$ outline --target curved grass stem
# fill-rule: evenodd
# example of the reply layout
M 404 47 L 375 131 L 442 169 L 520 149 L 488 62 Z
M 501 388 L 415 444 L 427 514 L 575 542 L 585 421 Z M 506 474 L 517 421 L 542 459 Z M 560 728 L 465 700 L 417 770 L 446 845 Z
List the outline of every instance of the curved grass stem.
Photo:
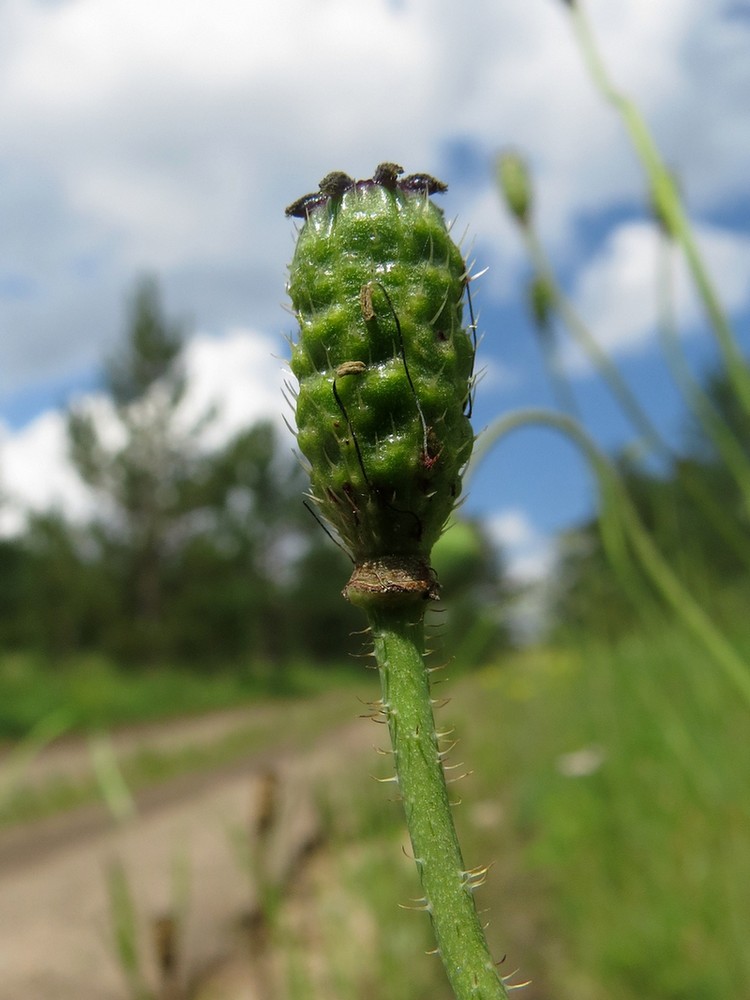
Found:
M 424 897 L 421 903 L 431 918 L 438 951 L 457 1000 L 507 1000 L 508 993 L 490 955 L 472 893 L 483 879 L 484 869 L 467 870 L 462 857 L 452 815 L 430 697 L 428 676 L 423 659 L 423 616 L 412 609 L 372 609 L 368 610 L 382 687 L 382 698 L 391 736 L 398 782 Z
M 563 415 L 545 410 L 530 409 L 515 412 L 494 422 L 483 435 L 474 451 L 471 467 L 472 472 L 494 444 L 511 431 L 523 426 L 545 426 L 562 433 L 581 449 L 596 474 L 602 498 L 602 531 L 606 546 L 608 536 L 626 540 L 640 567 L 665 602 L 721 670 L 746 704 L 750 707 L 750 671 L 747 664 L 684 585 L 656 547 L 629 497 L 615 468 L 578 423 Z
M 550 310 L 558 315 L 573 339 L 608 386 L 624 414 L 634 426 L 645 446 L 662 461 L 673 462 L 676 456 L 621 375 L 562 289 L 529 213 L 523 221 L 522 234 L 538 281 L 545 287 Z M 683 484 L 686 491 L 698 505 L 706 519 L 750 567 L 750 541 L 745 532 L 726 516 L 724 507 L 702 479 L 685 466 L 683 470 Z M 746 505 L 750 502 L 750 480 L 747 460 L 737 442 L 733 441 L 731 432 L 712 411 L 709 403 L 700 409 L 699 416 L 729 469 L 735 477 Z M 573 399 L 567 378 L 549 352 L 545 356 L 559 396 L 566 394 L 568 400 Z M 674 351 L 668 343 L 668 361 L 680 389 L 685 392 L 685 382 L 683 370 L 675 367 Z M 575 419 L 574 408 L 568 403 L 564 409 Z M 690 400 L 695 407 L 701 401 L 694 393 Z

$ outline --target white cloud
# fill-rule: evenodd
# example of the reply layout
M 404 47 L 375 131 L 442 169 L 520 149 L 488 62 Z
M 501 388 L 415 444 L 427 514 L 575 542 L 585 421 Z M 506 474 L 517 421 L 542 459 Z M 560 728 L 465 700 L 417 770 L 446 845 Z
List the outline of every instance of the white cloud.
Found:
M 279 349 L 276 340 L 253 331 L 236 329 L 223 339 L 196 336 L 186 344 L 185 365 L 188 387 L 179 412 L 179 425 L 186 432 L 215 404 L 216 415 L 193 443 L 205 448 L 218 447 L 236 433 L 260 420 L 271 420 L 280 431 L 282 443 L 288 441 L 290 451 L 293 442 L 283 423 L 281 387 L 283 376 L 282 361 L 273 353 Z M 74 519 L 86 519 L 101 505 L 79 478 L 69 459 L 65 414 L 58 410 L 47 410 L 16 433 L 0 426 L 0 468 L 2 472 L 0 516 L 0 535 L 15 534 L 23 528 L 26 510 L 38 512 L 56 508 Z M 73 401 L 76 408 L 92 415 L 104 443 L 110 448 L 124 444 L 124 431 L 109 398 L 100 393 L 86 393 Z
M 539 531 L 524 510 L 517 508 L 500 509 L 485 520 L 487 530 L 502 553 L 508 580 L 512 584 L 522 589 L 511 606 L 509 620 L 515 639 L 521 643 L 540 638 L 548 619 L 549 588 L 556 557 L 554 541 Z
M 20 431 L 13 434 L 5 427 L 0 434 L 0 467 L 2 471 L 2 495 L 3 503 L 0 507 L 0 535 L 13 535 L 23 528 L 26 510 L 38 512 L 54 508 L 65 511 L 73 517 L 85 515 L 91 511 L 91 497 L 86 487 L 81 483 L 67 459 L 67 444 L 64 415 L 56 411 L 46 411 Z
M 222 0 L 206 6 L 170 0 L 71 0 L 55 3 L 6 0 L 0 52 L 0 176 L 0 214 L 4 219 L 0 274 L 24 278 L 28 292 L 0 299 L 0 392 L 95 362 L 114 341 L 121 294 L 136 269 L 159 268 L 168 292 L 202 329 L 215 333 L 246 324 L 269 330 L 281 328 L 284 272 L 292 241 L 282 208 L 336 166 L 365 177 L 384 158 L 402 159 L 407 169 L 440 172 L 451 140 L 465 142 L 486 164 L 486 173 L 462 187 L 458 176 L 444 205 L 473 231 L 486 263 L 489 257 L 488 297 L 509 294 L 521 263 L 518 244 L 496 204 L 490 160 L 496 148 L 510 144 L 526 149 L 537 174 L 542 222 L 555 250 L 571 261 L 579 251 L 576 223 L 585 213 L 631 201 L 641 194 L 641 175 L 619 125 L 592 90 L 576 52 L 563 4 L 556 0 L 522 4 L 481 0 L 457 11 L 450 0 L 412 0 L 407 3 L 283 0 L 264 5 Z M 668 0 L 652 5 L 600 0 L 590 11 L 615 79 L 638 100 L 695 205 L 716 205 L 748 189 L 749 133 L 746 126 L 748 23 L 734 19 L 724 0 Z
M 269 420 L 278 427 L 283 427 L 283 415 L 286 409 L 282 394 L 284 374 L 283 363 L 279 356 L 279 344 L 274 338 L 246 329 L 234 329 L 221 339 L 200 335 L 192 338 L 186 346 L 185 359 L 188 387 L 182 406 L 182 414 L 186 426 L 199 419 L 210 408 L 215 408 L 215 419 L 207 426 L 203 441 L 208 447 L 218 444 L 260 420 Z
M 525 511 L 515 508 L 509 508 L 498 512 L 487 519 L 486 523 L 489 533 L 504 554 L 510 579 L 518 584 L 531 584 L 545 579 L 551 570 L 554 560 L 554 548 L 550 538 L 541 534 L 532 523 Z
M 524 511 L 517 509 L 509 509 L 495 515 L 489 525 L 492 534 L 501 545 L 512 547 L 519 547 L 523 545 L 527 545 L 535 539 L 535 532 Z
M 665 248 L 656 225 L 644 221 L 621 224 L 610 233 L 603 248 L 579 274 L 573 297 L 577 308 L 597 342 L 609 356 L 635 354 L 651 343 L 656 333 L 659 319 L 659 286 L 664 280 L 663 264 Z M 750 240 L 716 227 L 701 226 L 696 229 L 697 243 L 724 307 L 731 313 L 747 306 L 750 301 Z M 687 333 L 694 332 L 704 321 L 704 315 L 683 259 L 673 255 L 673 294 L 674 314 L 678 327 Z M 585 354 L 571 342 L 567 342 L 561 357 L 568 370 L 582 374 L 591 370 Z

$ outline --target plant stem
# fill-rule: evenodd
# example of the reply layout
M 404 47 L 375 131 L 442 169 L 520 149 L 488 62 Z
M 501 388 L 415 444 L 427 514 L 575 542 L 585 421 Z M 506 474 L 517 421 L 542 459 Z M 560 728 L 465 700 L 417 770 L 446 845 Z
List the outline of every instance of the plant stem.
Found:
M 428 675 L 423 659 L 424 615 L 414 604 L 410 608 L 368 609 L 382 688 L 383 711 L 388 721 L 398 781 L 414 855 L 425 896 L 419 903 L 430 915 L 439 953 L 457 1000 L 507 1000 L 508 993 L 491 957 L 473 899 L 473 890 L 483 881 L 486 869 L 466 870 L 456 834 L 433 716 Z
M 746 662 L 685 586 L 655 545 L 628 495 L 616 469 L 580 425 L 561 414 L 538 409 L 529 409 L 515 412 L 494 421 L 484 434 L 474 452 L 470 471 L 474 471 L 491 447 L 499 440 L 516 428 L 537 425 L 560 431 L 584 453 L 597 477 L 602 498 L 601 511 L 603 537 L 606 545 L 607 536 L 617 537 L 623 532 L 641 568 L 666 603 L 694 637 L 710 655 L 743 700 L 750 706 L 750 671 Z
M 724 359 L 730 380 L 745 411 L 750 413 L 750 374 L 722 305 L 701 256 L 693 230 L 674 179 L 664 162 L 642 115 L 634 103 L 614 86 L 600 56 L 581 3 L 577 0 L 570 5 L 572 23 L 580 49 L 594 84 L 620 115 L 638 157 L 647 175 L 655 208 L 673 239 L 681 248 L 694 284 Z
M 582 318 L 562 290 L 536 230 L 530 220 L 523 232 L 528 252 L 536 272 L 549 290 L 554 308 L 572 336 L 604 379 L 621 407 L 649 448 L 656 454 L 667 458 L 670 454 L 670 449 L 607 353 L 599 343 Z
M 624 413 L 631 421 L 649 449 L 663 460 L 673 461 L 675 455 L 617 369 L 562 290 L 530 217 L 522 229 L 529 255 L 536 272 L 548 291 L 553 309 L 559 316 L 575 341 L 582 349 L 609 387 Z M 703 513 L 719 535 L 735 548 L 736 552 L 750 565 L 750 543 L 745 532 L 726 516 L 725 509 L 701 479 L 683 468 L 683 484 L 686 491 L 699 505 Z M 734 474 L 747 505 L 750 501 L 750 481 L 747 474 L 747 462 L 739 444 L 733 443 L 731 432 L 717 415 L 712 416 L 709 402 L 700 413 L 701 419 L 714 440 L 729 470 Z M 563 383 L 566 379 L 559 370 L 555 376 Z M 674 370 L 673 351 L 667 358 Z
M 676 319 L 674 277 L 674 270 L 672 266 L 672 242 L 662 237 L 659 256 L 660 276 L 658 287 L 660 298 L 660 316 L 659 330 L 666 359 L 683 397 L 721 457 L 727 469 L 733 476 L 742 495 L 746 511 L 750 516 L 750 463 L 743 443 L 725 421 L 708 394 L 692 374 L 680 342 Z

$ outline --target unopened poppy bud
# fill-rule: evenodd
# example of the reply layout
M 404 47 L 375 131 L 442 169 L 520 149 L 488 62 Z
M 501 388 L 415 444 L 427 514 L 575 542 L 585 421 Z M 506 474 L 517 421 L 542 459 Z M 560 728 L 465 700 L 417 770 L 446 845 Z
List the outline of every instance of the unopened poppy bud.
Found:
M 473 331 L 465 329 L 462 316 L 467 277 L 464 259 L 448 233 L 442 212 L 429 197 L 446 187 L 425 173 L 403 177 L 400 166 L 386 162 L 368 180 L 354 181 L 341 174 L 321 192 L 300 198 L 286 212 L 304 219 L 290 270 L 288 290 L 301 330 L 292 350 L 291 368 L 299 383 L 296 412 L 299 448 L 310 463 L 311 493 L 324 519 L 333 527 L 358 566 L 385 560 L 391 568 L 401 560 L 418 567 L 417 576 L 423 578 L 431 550 L 461 490 L 461 472 L 472 452 L 473 434 L 468 417 L 474 358 Z

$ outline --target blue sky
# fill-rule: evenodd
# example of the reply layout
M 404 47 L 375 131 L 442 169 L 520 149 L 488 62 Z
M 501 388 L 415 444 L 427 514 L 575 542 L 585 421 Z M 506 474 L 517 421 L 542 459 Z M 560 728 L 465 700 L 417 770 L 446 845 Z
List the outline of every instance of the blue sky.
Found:
M 656 241 L 645 206 L 643 176 L 620 124 L 593 89 L 576 48 L 566 6 L 561 0 L 477 0 L 458 9 L 450 0 L 279 0 L 273 4 L 235 0 L 5 0 L 0 48 L 0 483 L 10 501 L 0 513 L 0 529 L 13 530 L 24 504 L 86 510 L 86 497 L 65 464 L 62 410 L 69 401 L 87 399 L 105 423 L 113 418 L 97 391 L 99 366 L 121 334 L 124 300 L 139 273 L 159 276 L 169 311 L 189 321 L 193 409 L 215 395 L 224 402 L 223 434 L 263 415 L 281 421 L 280 372 L 293 319 L 284 308 L 284 282 L 295 229 L 282 210 L 333 168 L 364 178 L 384 159 L 402 163 L 408 172 L 428 171 L 450 184 L 441 203 L 483 276 L 474 286 L 487 374 L 477 393 L 476 429 L 512 408 L 553 404 L 548 379 L 523 300 L 528 265 L 519 235 L 504 213 L 494 186 L 493 161 L 499 150 L 511 147 L 525 153 L 534 173 L 541 235 L 567 291 L 648 411 L 671 441 L 680 442 L 685 419 L 656 338 Z M 750 20 L 745 7 L 725 0 L 591 0 L 586 8 L 613 78 L 638 103 L 686 196 L 703 248 L 746 347 L 750 307 L 750 130 L 746 108 L 750 84 Z M 497 448 L 474 482 L 466 509 L 490 517 L 522 576 L 544 568 L 550 534 L 585 517 L 594 502 L 590 478 L 572 447 L 549 432 L 524 430 Z M 585 424 L 611 450 L 632 443 L 634 435 L 598 379 L 572 350 L 561 348 Z M 715 358 L 711 337 L 678 272 L 677 310 L 685 351 L 698 372 Z

